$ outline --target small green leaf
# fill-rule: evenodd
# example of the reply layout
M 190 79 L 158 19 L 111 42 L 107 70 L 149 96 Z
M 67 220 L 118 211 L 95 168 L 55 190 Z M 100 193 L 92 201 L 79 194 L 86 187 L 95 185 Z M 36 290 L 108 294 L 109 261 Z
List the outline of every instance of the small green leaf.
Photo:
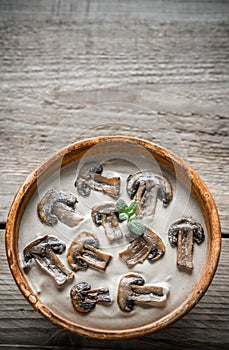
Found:
M 134 215 L 136 211 L 138 206 L 137 202 L 133 201 L 135 202 L 132 202 L 128 208 L 127 213 L 129 217 Z
M 145 231 L 145 227 L 142 223 L 142 222 L 137 219 L 133 218 L 129 220 L 128 225 L 129 230 L 133 233 L 139 236 L 143 235 L 143 234 Z
M 127 204 L 126 203 L 123 199 L 119 199 L 116 204 L 116 208 L 119 214 L 121 213 L 125 213 L 128 208 Z
M 128 214 L 124 213 L 120 213 L 119 215 L 119 219 L 120 221 L 124 221 L 128 219 L 128 217 L 129 219 Z

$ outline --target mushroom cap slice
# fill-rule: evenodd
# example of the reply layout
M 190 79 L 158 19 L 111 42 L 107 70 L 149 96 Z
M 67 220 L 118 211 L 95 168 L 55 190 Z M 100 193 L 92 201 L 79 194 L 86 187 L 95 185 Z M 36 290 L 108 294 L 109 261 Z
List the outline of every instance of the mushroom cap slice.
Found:
M 194 268 L 192 259 L 193 251 L 193 245 L 195 241 L 199 245 L 204 241 L 205 237 L 203 228 L 201 224 L 194 221 L 194 220 L 186 218 L 181 218 L 172 224 L 169 229 L 168 234 L 169 242 L 173 247 L 178 246 L 177 257 L 177 265 L 188 270 L 192 270 Z
M 71 281 L 74 277 L 73 273 L 67 269 L 61 261 L 55 254 L 62 254 L 66 247 L 64 243 L 55 237 L 49 236 L 47 235 L 35 240 L 25 247 L 24 252 L 23 250 L 24 259 L 27 265 L 34 259 L 40 268 L 45 271 L 55 279 L 56 285 L 60 287 L 66 283 L 66 282 Z
M 73 306 L 76 311 L 84 314 L 88 313 L 94 309 L 97 303 L 111 303 L 111 300 L 108 288 L 102 288 L 91 290 L 91 285 L 86 282 L 80 282 L 72 287 L 70 293 L 71 301 Z
M 71 267 L 73 271 L 85 270 L 89 267 L 99 270 L 104 271 L 112 258 L 112 255 L 106 253 L 99 250 L 99 240 L 91 233 L 84 231 L 77 235 L 77 236 L 71 244 L 68 250 L 67 258 L 68 262 Z
M 101 175 L 103 171 L 102 165 L 96 162 L 88 162 L 83 165 L 80 170 L 74 185 L 78 188 L 77 189 L 78 193 L 82 196 L 89 196 L 91 189 L 105 193 L 115 198 L 117 198 L 119 194 L 120 186 L 120 177 L 115 177 L 109 178 Z
M 71 227 L 76 225 L 84 219 L 76 212 L 75 205 L 78 201 L 76 196 L 72 193 L 59 190 L 52 188 L 44 196 L 39 203 L 37 207 L 38 215 L 41 221 L 42 222 L 47 225 L 52 226 L 56 225 L 58 222 L 58 220 Z
M 143 263 L 147 258 L 150 262 L 154 262 L 160 259 L 164 255 L 165 251 L 165 246 L 162 240 L 153 230 L 148 227 L 145 227 L 145 231 L 143 235 L 133 240 L 124 250 L 119 253 L 120 258 L 129 266 L 127 267 L 132 267 L 139 263 Z
M 131 312 L 134 308 L 136 304 L 142 306 L 146 305 L 159 306 L 163 306 L 167 298 L 169 290 L 168 286 L 164 282 L 164 286 L 154 285 L 151 283 L 145 285 L 145 281 L 141 275 L 136 273 L 130 273 L 121 277 L 118 288 L 118 304 L 121 310 L 125 312 Z
M 151 246 L 151 249 L 147 259 L 152 262 L 159 260 L 165 253 L 165 245 L 163 241 L 159 236 L 158 234 L 148 227 L 146 227 L 145 230 L 143 237 L 146 242 Z
M 131 298 L 133 294 L 132 287 L 135 286 L 140 286 L 144 285 L 144 280 L 142 276 L 138 274 L 134 273 L 129 273 L 121 278 L 118 288 L 118 304 L 121 310 L 129 312 L 133 310 L 134 306 L 134 302 Z
M 163 206 L 167 207 L 171 201 L 173 196 L 172 187 L 169 181 L 163 176 L 155 174 L 150 171 L 146 171 L 142 172 L 141 171 L 131 175 L 127 179 L 127 187 L 126 185 L 128 195 L 132 200 L 135 196 L 135 199 L 138 204 L 138 214 L 142 213 L 145 215 L 153 215 L 155 210 L 157 199 L 159 199 L 163 202 Z
M 116 207 L 115 203 L 111 202 L 107 202 L 103 204 L 95 205 L 92 209 L 91 216 L 94 223 L 98 226 L 102 225 L 109 240 L 116 240 L 122 237 L 123 235 L 119 225 L 119 221 L 118 220 Z

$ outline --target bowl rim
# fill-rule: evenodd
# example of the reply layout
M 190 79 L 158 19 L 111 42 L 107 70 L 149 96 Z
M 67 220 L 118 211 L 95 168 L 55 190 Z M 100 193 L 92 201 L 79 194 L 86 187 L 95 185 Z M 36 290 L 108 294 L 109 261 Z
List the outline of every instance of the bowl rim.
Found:
M 63 148 L 52 155 L 31 172 L 17 192 L 10 208 L 6 224 L 5 242 L 6 254 L 9 266 L 14 279 L 20 291 L 33 307 L 54 323 L 68 330 L 83 336 L 87 336 L 93 338 L 109 340 L 128 339 L 153 333 L 166 327 L 181 318 L 195 306 L 204 294 L 209 286 L 214 276 L 219 261 L 221 246 L 221 232 L 219 216 L 214 200 L 207 186 L 197 173 L 185 162 L 175 154 L 160 146 L 149 141 L 133 137 L 117 135 L 109 136 L 94 137 L 78 141 Z M 114 144 L 118 142 L 130 143 L 140 145 L 148 150 L 158 159 L 174 172 L 174 165 L 184 183 L 187 180 L 191 182 L 192 191 L 201 209 L 205 222 L 208 234 L 207 257 L 199 279 L 191 292 L 184 301 L 174 310 L 158 320 L 148 324 L 135 328 L 120 330 L 104 330 L 80 325 L 65 318 L 57 314 L 51 310 L 41 301 L 30 287 L 20 266 L 18 247 L 18 240 L 21 217 L 27 204 L 37 187 L 38 178 L 43 181 L 58 168 L 61 160 L 61 168 L 66 165 L 81 158 L 84 153 L 93 146 L 108 141 Z

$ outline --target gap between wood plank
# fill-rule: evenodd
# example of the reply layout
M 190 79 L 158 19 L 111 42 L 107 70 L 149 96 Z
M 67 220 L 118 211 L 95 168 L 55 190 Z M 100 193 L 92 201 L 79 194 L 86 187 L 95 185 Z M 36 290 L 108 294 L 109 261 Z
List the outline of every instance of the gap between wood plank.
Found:
M 0 230 L 5 230 L 6 228 L 6 222 L 0 222 Z

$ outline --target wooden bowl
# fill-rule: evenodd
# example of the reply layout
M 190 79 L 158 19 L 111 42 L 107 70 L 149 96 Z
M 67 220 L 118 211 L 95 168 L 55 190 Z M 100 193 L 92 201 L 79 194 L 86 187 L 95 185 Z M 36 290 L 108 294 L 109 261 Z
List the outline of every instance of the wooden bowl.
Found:
M 56 153 L 44 162 L 30 174 L 17 193 L 12 204 L 8 217 L 6 229 L 6 253 L 12 274 L 21 292 L 33 307 L 54 323 L 81 335 L 102 339 L 126 339 L 146 335 L 162 329 L 173 323 L 191 310 L 205 293 L 215 273 L 219 259 L 221 244 L 221 237 L 220 224 L 216 206 L 210 192 L 205 184 L 195 171 L 178 157 L 159 146 L 147 141 L 131 137 L 115 136 L 88 139 L 72 144 Z M 136 306 L 133 316 L 119 311 L 115 314 L 117 306 L 117 301 L 114 289 L 112 310 L 111 314 L 108 307 L 96 306 L 96 310 L 105 310 L 105 322 L 95 320 L 97 316 L 96 311 L 84 316 L 76 314 L 72 315 L 70 299 L 68 305 L 58 301 L 59 309 L 48 299 L 53 297 L 48 295 L 51 287 L 61 300 L 63 292 L 55 291 L 56 286 L 49 286 L 53 283 L 46 274 L 48 288 L 42 290 L 43 283 L 38 287 L 34 284 L 33 277 L 29 276 L 23 268 L 22 255 L 22 249 L 27 238 L 23 238 L 27 229 L 33 235 L 34 221 L 38 220 L 34 200 L 43 190 L 44 184 L 56 174 L 60 177 L 60 181 L 62 185 L 61 171 L 66 177 L 74 173 L 74 164 L 77 164 L 89 154 L 90 157 L 101 157 L 106 153 L 110 158 L 121 154 L 122 162 L 128 161 L 128 156 L 132 159 L 143 158 L 150 161 L 150 157 L 158 164 L 159 168 L 169 172 L 175 180 L 191 193 L 187 199 L 187 207 L 192 217 L 196 213 L 203 218 L 206 238 L 204 248 L 194 248 L 195 254 L 195 273 L 187 273 L 178 270 L 175 259 L 176 250 L 169 245 L 166 231 L 160 229 L 160 218 L 152 221 L 155 229 L 161 234 L 166 245 L 166 257 L 154 264 L 147 276 L 157 282 L 166 277 L 171 284 L 171 289 L 168 302 L 168 309 L 147 308 L 142 311 Z M 102 277 L 97 281 L 105 281 L 112 278 L 117 285 L 118 279 L 108 272 L 104 275 L 91 271 L 90 276 L 97 273 Z M 174 290 L 181 289 L 182 284 L 191 287 L 184 287 L 184 294 L 176 300 Z M 69 240 L 67 244 L 74 238 L 79 229 L 70 229 L 68 234 Z M 131 269 L 131 272 L 139 271 L 144 274 L 144 263 L 139 266 Z M 49 230 L 54 234 L 62 230 L 62 225 L 60 229 L 44 228 L 45 234 Z M 123 270 L 116 273 L 121 275 L 129 269 L 123 264 Z M 166 269 L 172 269 L 167 275 L 163 266 L 160 274 L 160 266 L 166 265 Z M 120 326 L 114 319 L 120 317 Z M 176 212 L 175 204 L 170 212 Z M 160 216 L 164 209 L 160 209 L 158 217 Z M 33 272 L 36 276 L 36 267 L 33 267 Z M 87 278 L 87 272 L 83 272 L 85 276 L 80 278 Z M 93 283 L 96 284 L 97 278 L 96 276 Z M 189 284 L 189 277 L 193 283 Z M 76 275 L 77 282 L 79 279 L 77 273 Z M 52 179 L 48 184 L 52 185 Z M 43 228 L 42 223 L 39 229 Z M 174 203 L 179 203 L 176 199 Z

